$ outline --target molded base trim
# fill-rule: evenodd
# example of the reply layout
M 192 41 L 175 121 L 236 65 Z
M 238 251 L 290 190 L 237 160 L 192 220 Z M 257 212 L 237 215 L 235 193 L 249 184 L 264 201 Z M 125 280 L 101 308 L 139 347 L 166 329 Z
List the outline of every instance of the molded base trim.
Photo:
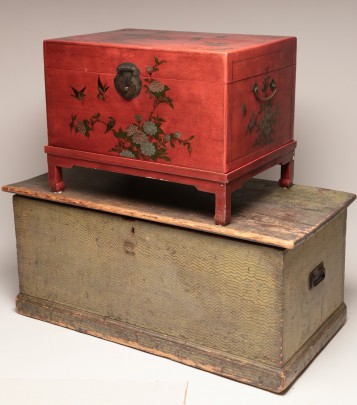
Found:
M 335 311 L 320 327 L 315 333 L 282 368 L 259 363 L 205 347 L 196 345 L 176 338 L 131 325 L 109 318 L 73 308 L 60 304 L 36 298 L 21 293 L 17 296 L 16 307 L 19 314 L 48 322 L 74 330 L 157 355 L 238 381 L 277 393 L 283 392 L 299 375 L 333 337 L 346 321 L 346 306 L 343 302 Z

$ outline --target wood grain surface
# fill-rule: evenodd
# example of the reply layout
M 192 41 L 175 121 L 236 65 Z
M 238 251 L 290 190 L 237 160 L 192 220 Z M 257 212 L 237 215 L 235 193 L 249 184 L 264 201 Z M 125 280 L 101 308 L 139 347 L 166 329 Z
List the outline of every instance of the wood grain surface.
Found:
M 224 227 L 212 223 L 214 208 L 214 196 L 197 191 L 193 187 L 89 169 L 74 168 L 63 172 L 67 188 L 61 193 L 53 193 L 49 191 L 47 174 L 14 184 L 4 186 L 3 191 L 71 205 L 79 206 L 167 224 L 279 247 L 292 249 L 331 220 L 336 215 L 347 207 L 356 198 L 354 194 L 331 190 L 298 185 L 294 185 L 291 189 L 281 189 L 276 182 L 254 179 L 246 183 L 242 189 L 236 191 L 232 197 L 232 216 L 231 223 Z

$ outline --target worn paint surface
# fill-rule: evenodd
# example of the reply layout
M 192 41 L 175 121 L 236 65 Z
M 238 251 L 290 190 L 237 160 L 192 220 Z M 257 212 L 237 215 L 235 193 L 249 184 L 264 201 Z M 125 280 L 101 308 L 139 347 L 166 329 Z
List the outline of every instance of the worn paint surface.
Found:
M 199 219 L 189 230 L 169 197 L 144 201 L 149 189 L 140 189 L 141 179 L 126 183 L 126 190 L 136 189 L 133 196 L 130 192 L 121 201 L 124 206 L 142 198 L 156 222 L 141 218 L 118 215 L 112 199 L 117 189 L 100 181 L 100 172 L 93 184 L 101 184 L 104 188 L 87 188 L 94 178 L 86 179 L 88 171 L 71 171 L 70 177 L 76 174 L 79 188 L 67 201 L 60 194 L 57 201 L 50 201 L 52 193 L 47 196 L 42 189 L 45 179 L 40 177 L 19 185 L 5 187 L 6 191 L 15 191 L 35 198 L 16 195 L 14 199 L 20 286 L 17 308 L 20 313 L 166 357 L 243 382 L 276 392 L 286 389 L 346 321 L 346 309 L 343 298 L 344 255 L 346 208 L 355 197 L 351 194 L 297 186 L 288 198 L 283 198 L 281 189 L 266 181 L 253 181 L 248 183 L 247 199 L 242 201 L 240 208 L 246 212 L 251 226 L 264 226 L 268 236 L 284 220 L 289 221 L 288 208 L 295 207 L 295 229 L 291 231 L 290 240 L 294 240 L 296 229 L 305 230 L 306 235 L 297 241 L 292 249 L 262 243 L 258 237 L 254 242 L 239 238 L 239 227 L 234 237 L 206 232 Z M 314 288 L 309 289 L 309 273 L 322 262 L 326 270 L 326 278 Z M 270 206 L 270 221 L 264 222 L 266 208 Z M 176 221 L 174 227 L 163 223 L 168 217 Z M 133 208 L 136 213 L 140 211 L 140 205 Z M 114 190 L 114 194 L 108 194 L 108 188 Z M 161 187 L 155 190 L 163 196 Z
M 196 344 L 265 363 L 278 365 L 280 361 L 280 348 L 276 344 L 281 334 L 280 316 L 282 311 L 280 297 L 282 278 L 282 256 L 279 250 L 268 247 L 150 223 L 88 210 L 19 197 L 15 197 L 16 225 L 20 255 L 19 260 L 20 290 L 24 294 L 91 312 Z M 30 234 L 40 236 L 31 239 Z
M 284 274 L 283 321 L 284 325 L 283 338 L 283 362 L 288 361 L 308 338 L 312 336 L 315 332 L 344 301 L 344 274 L 346 219 L 347 212 L 343 211 L 319 232 L 314 234 L 304 243 L 292 250 L 286 251 L 284 258 Z M 321 263 L 323 263 L 326 273 L 325 279 L 313 288 L 309 288 L 309 273 Z
M 242 189 L 235 192 L 232 197 L 232 219 L 230 224 L 225 227 L 212 225 L 211 216 L 215 206 L 212 196 L 202 194 L 191 187 L 163 182 L 80 168 L 75 168 L 65 172 L 67 187 L 63 193 L 53 193 L 48 190 L 46 174 L 21 182 L 2 187 L 5 191 L 46 200 L 98 210 L 206 232 L 279 247 L 291 249 L 322 227 L 354 201 L 356 195 L 344 192 L 297 185 L 290 189 L 281 189 L 275 182 L 264 180 L 249 180 Z

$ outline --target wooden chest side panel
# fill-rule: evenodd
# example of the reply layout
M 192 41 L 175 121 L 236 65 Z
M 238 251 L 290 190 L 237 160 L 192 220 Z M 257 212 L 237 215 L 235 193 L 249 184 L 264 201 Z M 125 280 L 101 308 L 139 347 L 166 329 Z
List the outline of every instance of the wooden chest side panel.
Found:
M 281 365 L 281 321 L 282 251 L 277 249 L 138 220 L 16 196 L 14 200 L 19 257 L 20 291 L 24 294 L 93 313 L 146 329 L 200 346 L 214 349 L 264 364 Z
M 287 143 L 293 139 L 293 127 L 295 88 L 295 65 L 276 70 L 267 70 L 270 66 L 261 67 L 261 72 L 265 68 L 266 73 L 232 83 L 228 85 L 228 118 L 227 126 L 228 140 L 228 171 L 231 171 Z M 263 98 L 269 98 L 273 92 L 270 88 L 273 79 L 277 86 L 275 95 L 267 102 L 260 102 L 254 95 L 252 90 L 254 85 L 258 85 L 258 93 Z M 264 91 L 264 85 L 268 85 L 266 95 Z
M 345 248 L 346 210 L 344 210 L 321 230 L 313 235 L 302 244 L 291 250 L 287 250 L 284 259 L 284 283 L 283 312 L 284 316 L 283 345 L 283 353 L 284 363 L 290 359 L 297 351 L 316 331 L 344 301 L 344 266 Z M 309 275 L 322 262 L 325 269 L 325 279 L 313 288 L 309 288 Z

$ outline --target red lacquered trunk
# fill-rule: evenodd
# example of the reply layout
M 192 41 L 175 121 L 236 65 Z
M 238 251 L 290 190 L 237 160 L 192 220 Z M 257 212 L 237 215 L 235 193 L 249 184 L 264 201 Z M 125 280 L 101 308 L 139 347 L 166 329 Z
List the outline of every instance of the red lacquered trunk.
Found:
M 226 34 L 214 34 L 125 29 L 117 31 L 44 41 L 46 92 L 49 142 L 47 148 L 50 185 L 52 191 L 64 190 L 61 167 L 82 166 L 194 185 L 199 190 L 216 194 L 215 223 L 224 225 L 229 223 L 231 193 L 252 176 L 276 164 L 282 164 L 281 186 L 288 187 L 292 184 L 293 156 L 296 143 L 293 138 L 296 38 Z

